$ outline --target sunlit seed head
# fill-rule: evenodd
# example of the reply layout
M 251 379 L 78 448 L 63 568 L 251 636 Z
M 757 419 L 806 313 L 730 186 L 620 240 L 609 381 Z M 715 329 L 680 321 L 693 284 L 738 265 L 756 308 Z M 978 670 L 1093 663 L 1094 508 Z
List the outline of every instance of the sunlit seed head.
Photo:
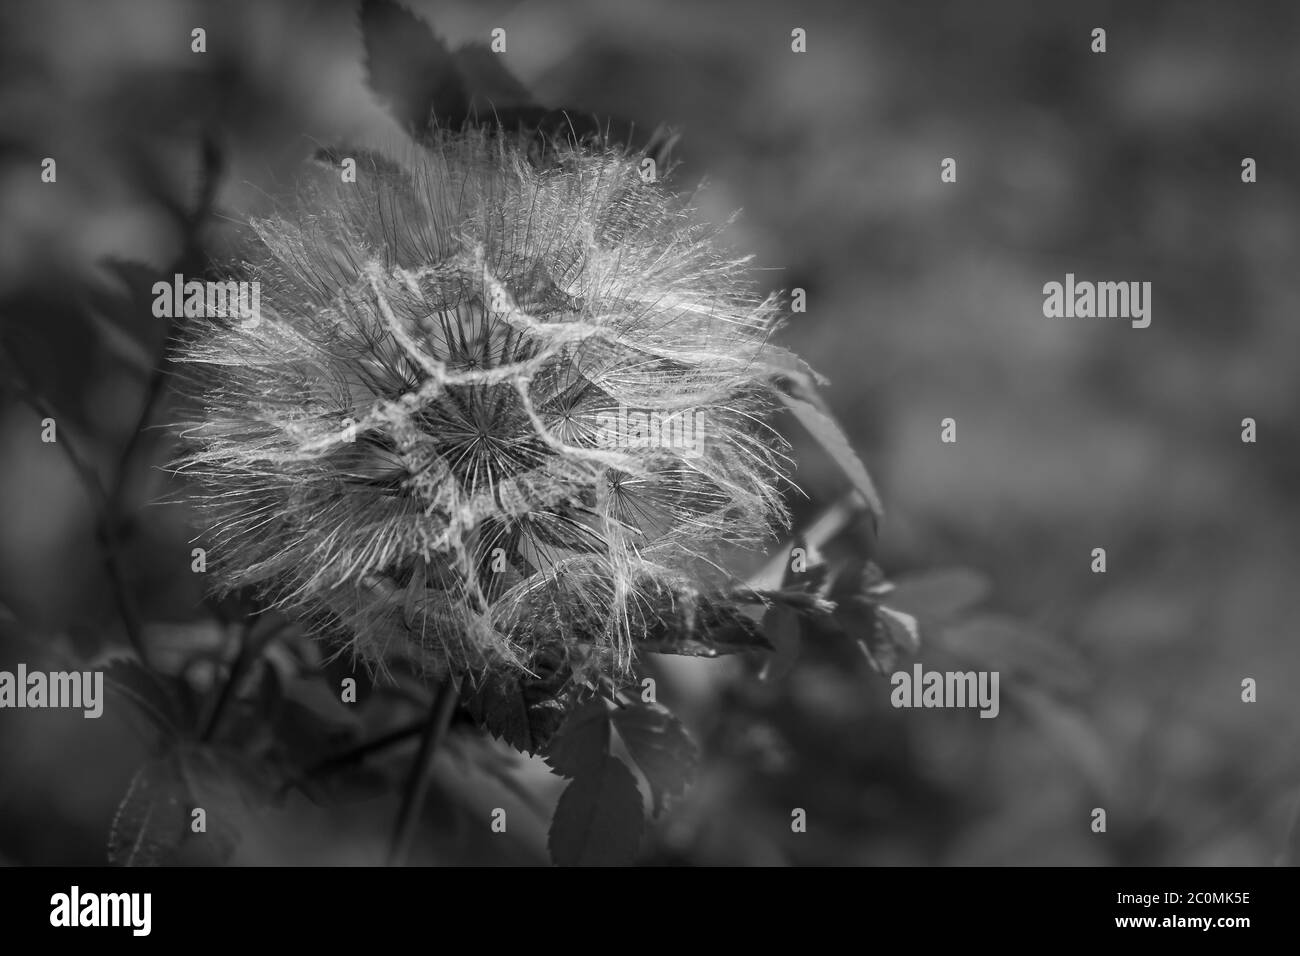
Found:
M 662 598 L 726 579 L 715 563 L 723 545 L 758 543 L 782 522 L 779 442 L 764 422 L 772 401 L 767 350 L 777 307 L 751 294 L 746 263 L 723 252 L 716 229 L 699 222 L 686 200 L 640 177 L 636 158 L 617 152 L 556 148 L 554 164 L 539 170 L 507 137 L 446 133 L 401 165 L 360 162 L 355 184 L 322 174 L 277 215 L 254 222 L 244 277 L 261 283 L 261 321 L 256 325 L 192 319 L 175 358 L 201 413 L 184 428 L 188 449 L 182 463 L 212 541 L 211 565 L 222 588 L 251 588 L 376 666 L 407 657 L 431 673 L 528 669 L 540 650 L 611 674 L 630 666 L 639 634 L 662 613 Z M 700 430 L 697 454 L 668 442 L 602 443 L 601 423 L 628 408 L 693 414 Z

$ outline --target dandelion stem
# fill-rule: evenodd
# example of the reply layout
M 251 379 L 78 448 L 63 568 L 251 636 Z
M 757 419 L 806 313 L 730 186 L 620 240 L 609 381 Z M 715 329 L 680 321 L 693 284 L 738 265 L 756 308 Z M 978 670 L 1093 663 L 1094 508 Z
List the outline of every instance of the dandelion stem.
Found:
M 402 803 L 389 847 L 387 866 L 405 865 L 418 817 L 418 810 L 423 805 L 427 792 L 432 761 L 438 747 L 445 735 L 459 697 L 459 681 L 450 674 L 439 687 L 423 729 L 418 752 L 412 764 L 403 789 Z

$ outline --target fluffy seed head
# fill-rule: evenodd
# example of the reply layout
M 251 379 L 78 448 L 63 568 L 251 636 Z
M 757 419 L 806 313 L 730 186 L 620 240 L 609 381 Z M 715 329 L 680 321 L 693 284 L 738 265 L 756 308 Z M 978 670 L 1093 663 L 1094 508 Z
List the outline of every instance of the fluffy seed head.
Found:
M 210 566 L 223 589 L 250 588 L 378 667 L 401 656 L 430 672 L 483 676 L 560 658 L 577 670 L 623 672 L 633 660 L 638 635 L 725 579 L 716 565 L 721 545 L 757 543 L 786 519 L 778 492 L 782 446 L 762 420 L 772 407 L 774 301 L 751 294 L 745 261 L 723 253 L 716 228 L 700 223 L 688 200 L 640 177 L 639 158 L 616 150 L 555 147 L 541 166 L 509 137 L 447 132 L 402 163 L 359 157 L 355 183 L 325 169 L 276 215 L 254 222 L 242 279 L 260 283 L 260 321 L 189 319 L 175 357 L 198 413 L 183 429 L 188 446 L 179 468 L 193 479 L 211 543 Z M 642 416 L 689 422 L 690 444 L 644 434 Z

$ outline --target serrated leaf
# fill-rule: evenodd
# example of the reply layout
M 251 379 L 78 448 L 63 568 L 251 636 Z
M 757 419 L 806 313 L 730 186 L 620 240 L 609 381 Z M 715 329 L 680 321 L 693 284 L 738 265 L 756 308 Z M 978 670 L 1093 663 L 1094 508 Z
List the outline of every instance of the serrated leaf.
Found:
M 596 697 L 579 706 L 569 714 L 547 748 L 546 762 L 559 774 L 571 778 L 598 771 L 602 761 L 608 755 L 610 738 L 610 720 L 607 705 L 603 699 Z
M 564 791 L 557 804 L 549 832 L 548 847 L 553 863 L 562 866 L 621 866 L 631 864 L 636 858 L 645 824 L 642 796 L 632 773 L 620 759 L 608 755 L 595 771 L 575 778 Z
M 850 445 L 847 437 L 839 425 L 829 414 L 810 402 L 780 391 L 781 399 L 809 433 L 827 452 L 849 479 L 855 489 L 862 495 L 875 518 L 883 518 L 883 507 L 873 482 L 865 466 Z
M 549 682 L 522 680 L 511 676 L 493 679 L 465 693 L 461 701 L 477 724 L 521 752 L 533 754 L 539 753 L 550 741 L 564 720 L 564 707 L 554 696 Z
M 400 125 L 418 139 L 426 135 L 434 118 L 442 128 L 459 128 L 467 118 L 469 101 L 464 83 L 448 48 L 422 20 L 391 0 L 363 0 L 361 11 L 361 24 L 369 85 Z
M 614 711 L 612 718 L 614 725 L 632 757 L 649 784 L 656 814 L 665 806 L 668 799 L 680 796 L 693 781 L 698 759 L 698 750 L 678 718 L 661 704 L 640 702 Z
M 841 565 L 837 566 L 831 578 L 828 590 L 828 596 L 834 603 L 866 596 L 872 598 L 884 582 L 883 574 L 875 564 L 860 556 L 850 555 Z
M 108 841 L 108 862 L 112 865 L 127 867 L 164 865 L 172 861 L 187 832 L 189 820 L 188 797 L 178 764 L 173 754 L 150 761 L 139 768 L 133 777 L 112 821 Z

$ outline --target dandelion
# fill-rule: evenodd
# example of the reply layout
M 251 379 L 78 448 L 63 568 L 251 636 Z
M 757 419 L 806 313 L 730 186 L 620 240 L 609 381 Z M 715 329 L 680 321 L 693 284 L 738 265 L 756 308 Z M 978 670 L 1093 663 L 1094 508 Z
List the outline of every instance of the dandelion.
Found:
M 491 672 L 533 673 L 536 661 L 560 659 L 578 673 L 625 674 L 635 660 L 638 638 L 728 581 L 719 553 L 728 546 L 759 544 L 787 522 L 779 492 L 784 461 L 780 440 L 765 422 L 772 409 L 779 350 L 769 342 L 779 308 L 750 290 L 746 261 L 723 252 L 718 228 L 701 222 L 688 200 L 641 178 L 636 157 L 616 149 L 553 145 L 545 165 L 531 161 L 523 142 L 503 135 L 442 132 L 402 163 L 361 158 L 355 184 L 323 175 L 270 218 L 253 221 L 243 277 L 261 283 L 261 321 L 189 320 L 174 357 L 199 412 L 182 428 L 187 450 L 177 467 L 190 478 L 211 540 L 210 566 L 221 589 L 249 588 L 377 669 L 406 658 L 430 675 L 480 678 Z M 626 407 L 695 416 L 699 448 L 601 441 L 600 424 Z

